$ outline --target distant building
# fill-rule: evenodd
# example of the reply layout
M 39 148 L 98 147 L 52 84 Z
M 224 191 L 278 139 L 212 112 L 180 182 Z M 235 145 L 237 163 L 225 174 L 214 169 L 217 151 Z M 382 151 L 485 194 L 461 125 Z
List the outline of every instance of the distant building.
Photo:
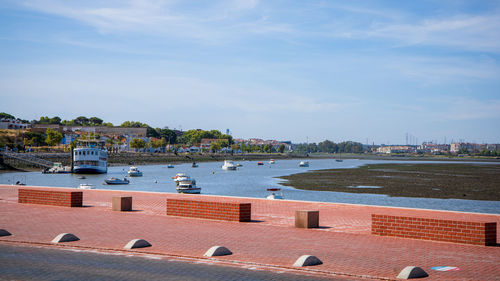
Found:
M 25 123 L 21 121 L 13 119 L 1 118 L 0 121 L 0 129 L 12 129 L 17 130 L 22 129 L 26 129 L 30 127 L 30 125 L 29 123 Z

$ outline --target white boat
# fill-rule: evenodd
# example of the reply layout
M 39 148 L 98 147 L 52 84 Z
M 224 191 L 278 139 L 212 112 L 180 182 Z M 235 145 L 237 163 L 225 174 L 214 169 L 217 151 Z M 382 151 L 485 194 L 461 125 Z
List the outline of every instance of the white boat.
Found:
M 270 159 L 269 164 L 275 164 L 275 160 L 274 159 Z
M 173 164 L 169 164 L 168 163 L 167 168 L 174 168 L 174 165 Z
M 71 167 L 67 166 L 63 166 L 62 163 L 58 162 L 54 162 L 53 167 L 49 168 L 44 170 L 43 173 L 71 173 Z
M 94 189 L 94 186 L 91 184 L 83 183 L 81 184 L 80 184 L 78 188 L 81 189 Z
M 284 199 L 284 196 L 280 188 L 269 188 L 266 190 L 272 193 L 265 198 L 269 199 L 273 199 L 271 200 L 280 199 Z
M 196 182 L 194 179 L 190 180 L 181 180 L 178 185 L 176 189 L 178 193 L 197 194 L 201 193 L 201 188 L 196 186 Z
M 111 185 L 122 185 L 129 184 L 129 180 L 125 178 L 121 179 L 120 179 L 113 177 L 112 178 L 106 179 L 105 182 L 106 184 Z
M 193 161 L 192 166 L 194 168 L 198 167 L 198 165 L 195 161 L 194 163 Z
M 307 161 L 302 161 L 299 163 L 299 167 L 309 167 L 309 162 Z
M 237 168 L 237 167 L 232 161 L 226 160 L 225 159 L 223 166 L 222 164 L 222 169 L 225 170 L 236 170 Z
M 104 141 L 93 139 L 88 140 L 82 139 L 77 141 L 76 147 L 73 151 L 72 155 L 73 159 L 72 161 L 73 169 L 72 167 L 74 173 L 86 173 L 90 174 L 97 173 L 107 173 L 108 159 L 108 153 L 105 147 Z
M 131 166 L 128 172 L 128 175 L 131 177 L 138 177 L 143 176 L 143 173 L 136 167 L 132 166 L 132 168 Z
M 190 176 L 189 176 L 184 173 L 179 173 L 174 177 L 173 178 L 173 179 L 177 186 L 178 185 L 183 181 L 190 181 L 196 184 L 196 182 L 195 180 L 190 178 Z

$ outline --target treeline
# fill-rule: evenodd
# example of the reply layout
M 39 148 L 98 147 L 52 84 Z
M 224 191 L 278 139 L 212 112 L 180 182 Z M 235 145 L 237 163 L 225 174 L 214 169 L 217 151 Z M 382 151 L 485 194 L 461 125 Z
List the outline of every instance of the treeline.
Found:
M 313 143 L 305 144 L 307 143 L 298 144 L 295 149 L 296 152 L 303 153 L 313 153 L 317 152 L 326 153 L 363 153 L 363 145 L 358 142 L 346 141 L 339 143 L 335 143 L 328 140 L 323 141 L 317 144 Z

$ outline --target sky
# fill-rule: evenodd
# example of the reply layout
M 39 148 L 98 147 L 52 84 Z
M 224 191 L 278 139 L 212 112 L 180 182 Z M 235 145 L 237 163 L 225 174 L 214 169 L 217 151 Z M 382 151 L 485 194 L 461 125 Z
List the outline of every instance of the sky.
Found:
M 481 143 L 500 143 L 500 1 L 461 0 L 417 1 L 346 1 L 214 0 L 202 1 L 134 0 L 124 1 L 2 0 L 0 6 L 0 111 L 28 120 L 57 116 L 68 121 L 80 116 L 95 116 L 119 126 L 123 121 L 140 121 L 154 127 L 188 130 L 195 129 L 230 131 L 233 137 L 290 140 L 294 142 L 347 141 L 382 144 L 465 141 Z

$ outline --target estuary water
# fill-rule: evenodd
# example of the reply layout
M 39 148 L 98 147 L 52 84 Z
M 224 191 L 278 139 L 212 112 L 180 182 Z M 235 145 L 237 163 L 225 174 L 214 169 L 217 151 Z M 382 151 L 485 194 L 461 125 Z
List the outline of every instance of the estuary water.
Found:
M 41 186 L 72 187 L 76 188 L 82 183 L 93 184 L 96 189 L 145 191 L 169 193 L 176 193 L 176 186 L 172 179 L 177 173 L 183 172 L 196 179 L 197 185 L 202 188 L 201 194 L 246 197 L 264 198 L 268 195 L 267 188 L 281 188 L 286 199 L 293 200 L 358 204 L 444 210 L 500 214 L 500 202 L 472 200 L 392 197 L 385 195 L 302 190 L 279 185 L 282 180 L 275 177 L 303 172 L 310 170 L 342 168 L 354 168 L 362 165 L 376 163 L 437 163 L 435 162 L 419 161 L 415 162 L 407 161 L 365 160 L 347 159 L 342 162 L 337 162 L 333 159 L 322 159 L 308 160 L 311 165 L 307 168 L 297 166 L 300 160 L 276 160 L 275 164 L 270 164 L 266 161 L 263 166 L 258 166 L 256 161 L 242 161 L 236 162 L 243 165 L 235 171 L 225 171 L 221 169 L 223 162 L 207 162 L 199 163 L 199 167 L 193 169 L 189 163 L 176 165 L 172 168 L 167 168 L 167 165 L 150 165 L 138 166 L 143 173 L 143 177 L 131 177 L 129 185 L 103 185 L 104 180 L 111 177 L 123 178 L 127 176 L 128 166 L 120 166 L 108 167 L 108 174 L 84 175 L 86 179 L 78 179 L 83 175 L 71 174 L 43 174 L 39 172 L 21 172 L 0 174 L 0 184 L 12 184 L 19 181 L 28 185 Z M 458 163 L 456 162 L 438 162 L 442 163 Z

